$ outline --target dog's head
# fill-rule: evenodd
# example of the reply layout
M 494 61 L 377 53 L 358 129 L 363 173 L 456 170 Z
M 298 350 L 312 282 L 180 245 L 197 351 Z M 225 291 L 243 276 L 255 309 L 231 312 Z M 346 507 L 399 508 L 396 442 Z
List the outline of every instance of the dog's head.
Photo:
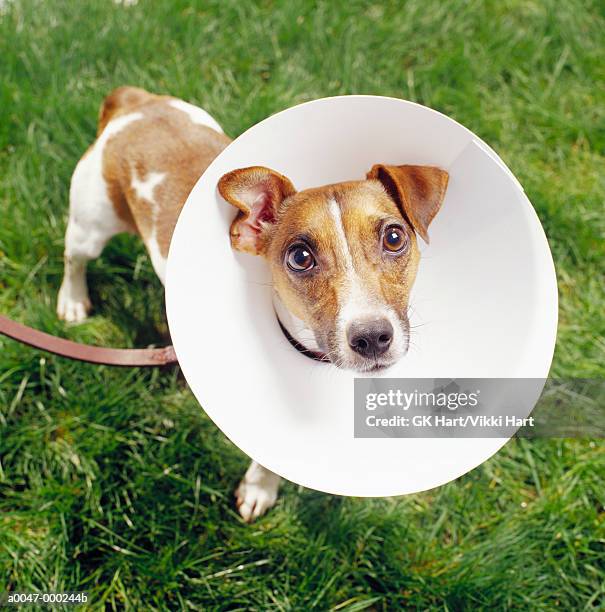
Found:
M 235 170 L 223 176 L 218 185 L 220 195 L 240 210 L 231 227 L 231 242 L 234 249 L 266 257 L 271 269 L 275 291 L 286 308 L 312 331 L 318 346 L 337 366 L 362 371 L 376 370 L 391 365 L 408 351 L 410 329 L 408 317 L 409 294 L 416 276 L 419 257 L 416 233 L 428 242 L 427 229 L 443 202 L 449 175 L 437 167 L 374 165 L 365 180 L 333 184 L 297 192 L 288 178 L 266 167 L 253 167 Z

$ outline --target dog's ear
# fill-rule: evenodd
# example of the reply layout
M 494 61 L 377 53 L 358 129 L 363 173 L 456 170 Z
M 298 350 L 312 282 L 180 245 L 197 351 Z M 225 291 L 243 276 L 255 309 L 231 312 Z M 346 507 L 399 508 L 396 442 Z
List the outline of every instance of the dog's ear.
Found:
M 230 232 L 231 242 L 234 249 L 258 255 L 263 253 L 262 231 L 263 227 L 274 222 L 278 208 L 282 201 L 297 191 L 288 178 L 266 167 L 255 166 L 232 171 L 225 175 L 219 180 L 218 187 L 219 192 L 224 199 L 239 209 L 237 216 L 231 226 Z
M 408 165 L 395 166 L 378 164 L 373 166 L 367 174 L 366 179 L 378 179 L 383 185 L 389 195 L 397 204 L 401 212 L 410 223 L 416 232 L 428 243 L 428 227 L 440 208 L 444 198 L 448 182 L 449 176 L 447 172 L 437 167 Z

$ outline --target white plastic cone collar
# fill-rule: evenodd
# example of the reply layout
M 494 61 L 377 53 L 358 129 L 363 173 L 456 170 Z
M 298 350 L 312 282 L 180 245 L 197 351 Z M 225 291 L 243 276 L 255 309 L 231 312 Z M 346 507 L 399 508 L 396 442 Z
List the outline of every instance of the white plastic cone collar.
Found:
M 214 160 L 192 191 L 178 221 L 169 254 L 166 291 L 168 321 L 177 356 L 194 395 L 218 427 L 246 454 L 285 478 L 308 487 L 336 494 L 363 496 L 384 496 L 411 493 L 441 485 L 467 472 L 494 454 L 508 439 L 354 439 L 353 434 L 353 380 L 358 374 L 308 359 L 292 348 L 281 332 L 273 310 L 269 271 L 263 259 L 231 250 L 228 230 L 236 211 L 219 196 L 216 187 L 221 176 L 234 169 L 254 165 L 267 166 L 289 177 L 297 189 L 362 178 L 374 163 L 436 165 L 450 172 L 446 201 L 429 229 L 431 247 L 421 244 L 422 258 L 412 297 L 413 348 L 397 364 L 381 375 L 393 378 L 510 377 L 545 378 L 553 356 L 557 322 L 557 292 L 555 272 L 547 241 L 535 212 L 515 177 L 489 147 L 463 126 L 434 110 L 402 100 L 372 96 L 346 96 L 315 100 L 273 115 L 242 134 Z

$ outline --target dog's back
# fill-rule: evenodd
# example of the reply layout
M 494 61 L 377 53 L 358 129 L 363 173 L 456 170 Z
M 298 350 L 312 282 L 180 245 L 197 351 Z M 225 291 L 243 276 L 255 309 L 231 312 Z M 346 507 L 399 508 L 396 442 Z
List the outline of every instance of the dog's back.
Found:
M 156 95 L 135 87 L 120 87 L 109 94 L 101 105 L 96 139 L 75 167 L 70 190 L 70 213 L 65 242 L 65 275 L 59 296 L 58 314 L 68 321 L 82 321 L 90 307 L 85 279 L 86 261 L 98 257 L 111 236 L 123 232 L 137 232 L 144 241 L 158 276 L 164 283 L 166 259 L 173 231 L 180 212 L 193 186 L 212 161 L 230 142 L 218 123 L 204 110 L 173 97 Z
M 138 88 L 122 87 L 111 93 L 102 104 L 99 119 L 99 133 L 102 137 L 103 132 L 116 121 L 131 121 L 106 141 L 103 156 L 103 174 L 114 207 L 119 216 L 132 224 L 150 249 L 158 247 L 161 257 L 166 258 L 173 230 L 182 206 L 195 183 L 211 162 L 230 142 L 214 119 L 203 110 L 171 97 L 154 95 Z

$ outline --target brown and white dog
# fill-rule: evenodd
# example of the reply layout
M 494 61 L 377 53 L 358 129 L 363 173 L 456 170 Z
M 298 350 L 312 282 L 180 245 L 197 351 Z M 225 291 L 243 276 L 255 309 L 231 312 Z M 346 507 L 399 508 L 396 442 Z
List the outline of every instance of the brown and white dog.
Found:
M 288 178 L 269 168 L 254 167 L 235 170 L 222 177 L 218 186 L 220 194 L 239 211 L 230 229 L 232 248 L 265 257 L 271 269 L 278 316 L 293 338 L 309 350 L 323 353 L 336 366 L 362 371 L 379 370 L 392 364 L 408 351 L 410 331 L 408 316 L 409 294 L 416 275 L 419 258 L 416 234 L 428 241 L 427 229 L 443 202 L 448 180 L 447 172 L 435 167 L 374 165 L 365 179 L 297 191 Z M 177 218 L 190 190 L 214 158 L 231 142 L 215 120 L 203 110 L 173 97 L 155 95 L 138 88 L 122 87 L 112 92 L 101 105 L 97 138 L 76 166 L 71 182 L 69 219 L 65 239 L 65 269 L 57 306 L 58 315 L 67 321 L 80 322 L 91 308 L 86 281 L 86 262 L 99 256 L 111 237 L 122 232 L 138 233 L 143 239 L 158 277 L 164 283 L 168 249 Z M 259 516 L 275 503 L 280 478 L 253 461 L 236 491 L 238 511 L 247 522 Z

